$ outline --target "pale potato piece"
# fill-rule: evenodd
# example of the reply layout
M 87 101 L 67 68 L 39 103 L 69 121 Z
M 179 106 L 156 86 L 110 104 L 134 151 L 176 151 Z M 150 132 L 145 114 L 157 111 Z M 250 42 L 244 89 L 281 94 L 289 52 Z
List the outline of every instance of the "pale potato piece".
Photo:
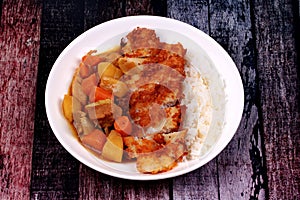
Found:
M 107 140 L 102 150 L 102 155 L 105 159 L 117 162 L 121 162 L 122 161 L 123 153 L 123 140 L 121 136 L 117 131 L 113 130 L 112 130 L 109 135 L 108 134 Z
M 100 78 L 105 77 L 109 77 L 113 78 L 118 79 L 123 75 L 123 72 L 118 68 L 116 66 L 109 62 L 102 62 L 98 64 L 98 73 Z
M 72 96 L 68 95 L 64 95 L 63 104 L 62 103 L 63 111 L 64 115 L 66 119 L 70 122 L 74 121 L 73 120 L 72 107 L 73 102 L 72 100 Z

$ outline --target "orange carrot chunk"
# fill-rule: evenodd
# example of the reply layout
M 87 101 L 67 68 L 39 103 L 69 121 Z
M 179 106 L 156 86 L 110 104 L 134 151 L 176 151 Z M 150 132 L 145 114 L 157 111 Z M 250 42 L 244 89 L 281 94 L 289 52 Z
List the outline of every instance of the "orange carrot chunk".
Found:
M 83 79 L 81 84 L 83 92 L 87 95 L 89 95 L 94 86 L 98 85 L 97 84 L 97 78 L 95 73 L 94 73 L 88 77 L 84 79 Z
M 114 127 L 117 132 L 118 132 L 123 136 L 127 136 L 131 134 L 132 130 L 132 125 L 128 117 L 126 116 L 122 116 L 118 118 L 117 118 L 114 123 Z
M 90 102 L 96 102 L 100 100 L 110 99 L 114 98 L 113 97 L 111 92 L 100 87 L 94 86 L 89 95 L 89 98 Z
M 102 131 L 98 129 L 95 129 L 88 134 L 81 137 L 81 140 L 84 146 L 85 146 L 91 150 L 97 153 L 101 153 L 101 152 L 106 141 L 106 136 Z
M 84 61 L 87 57 L 89 54 L 89 53 L 85 55 L 82 57 L 82 62 L 84 62 Z

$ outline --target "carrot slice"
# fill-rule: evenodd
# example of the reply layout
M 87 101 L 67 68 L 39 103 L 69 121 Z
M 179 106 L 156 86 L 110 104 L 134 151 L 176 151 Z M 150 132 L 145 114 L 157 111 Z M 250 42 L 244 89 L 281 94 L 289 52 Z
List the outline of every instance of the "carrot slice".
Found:
M 79 73 L 82 78 L 86 78 L 90 75 L 90 71 L 88 67 L 83 63 L 81 62 L 79 66 Z
M 87 54 L 82 57 L 82 62 L 84 62 L 84 61 L 87 57 L 89 54 Z
M 84 79 L 83 79 L 81 84 L 83 92 L 87 95 L 89 95 L 94 86 L 98 85 L 97 84 L 97 78 L 95 73 L 94 73 L 88 77 Z
M 118 118 L 117 118 L 114 123 L 114 127 L 117 132 L 118 132 L 123 136 L 127 136 L 131 134 L 132 130 L 132 125 L 128 117 L 126 116 L 122 116 Z
M 89 97 L 90 102 L 96 102 L 100 100 L 110 99 L 114 98 L 113 97 L 111 92 L 100 87 L 95 86 L 90 92 Z
M 81 137 L 81 140 L 83 144 L 84 145 L 88 148 L 92 150 L 97 153 L 101 153 L 101 152 L 106 141 L 106 136 L 102 131 L 98 129 L 95 129 L 88 134 Z

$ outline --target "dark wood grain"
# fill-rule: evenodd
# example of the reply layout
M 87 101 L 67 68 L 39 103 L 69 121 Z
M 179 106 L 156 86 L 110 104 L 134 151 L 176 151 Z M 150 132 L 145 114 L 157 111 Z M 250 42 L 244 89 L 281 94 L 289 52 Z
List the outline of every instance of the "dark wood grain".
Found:
M 5 1 L 0 3 L 2 14 L 1 13 L 0 44 L 0 117 L 0 199 L 29 199 L 29 193 L 31 166 L 31 156 L 33 140 L 33 134 L 35 102 L 37 66 L 38 61 L 40 34 L 40 26 L 41 6 L 39 1 L 30 0 L 28 1 Z
M 244 84 L 245 96 L 244 113 L 239 127 L 234 137 L 227 147 L 218 157 L 218 165 L 220 189 L 220 199 L 265 199 L 265 185 L 266 179 L 264 167 L 261 135 L 260 126 L 259 111 L 258 92 L 257 77 L 256 60 L 254 52 L 255 42 L 252 30 L 250 6 L 249 1 L 212 1 L 210 4 L 210 33 L 213 38 L 220 43 L 233 59 L 239 71 Z
M 180 21 L 185 22 L 199 29 L 207 34 L 209 34 L 209 4 L 208 0 L 198 0 L 194 1 L 184 0 L 171 0 L 167 1 L 167 8 L 168 6 L 167 15 L 168 17 L 176 19 Z
M 130 181 L 124 180 L 123 183 L 123 198 L 128 200 L 133 199 L 145 199 L 162 200 L 171 199 L 171 197 L 172 193 L 169 193 L 171 185 L 170 184 L 171 179 L 164 179 L 166 180 L 152 181 Z
M 298 13 L 298 17 L 300 18 L 300 0 L 297 1 L 296 0 L 294 5 L 297 6 L 298 5 L 298 11 L 295 12 Z M 297 8 L 293 8 L 296 9 L 297 9 Z M 298 25 L 299 25 L 299 24 L 298 23 Z
M 293 15 L 293 2 L 288 0 L 254 1 L 255 29 L 257 40 L 256 44 L 257 50 L 257 63 L 259 75 L 259 86 L 261 93 L 261 102 L 263 122 L 263 127 L 268 175 L 268 182 L 270 199 L 299 199 L 300 195 L 300 123 L 299 114 L 300 110 L 299 105 L 299 79 L 297 69 L 299 70 L 299 62 L 297 65 L 297 59 L 295 37 L 296 29 L 294 19 L 298 17 Z
M 142 0 L 138 1 L 134 0 L 126 0 L 125 3 L 124 9 L 124 13 L 126 16 L 135 15 L 156 15 L 165 16 L 166 14 L 167 7 L 166 6 L 166 2 L 168 1 L 156 0 Z
M 41 39 L 39 63 L 38 69 L 37 90 L 35 121 L 33 154 L 31 184 L 31 199 L 78 199 L 78 184 L 79 180 L 78 176 L 79 166 L 79 162 L 72 157 L 61 145 L 56 138 L 50 128 L 45 111 L 44 101 L 45 97 L 44 95 L 47 78 L 54 62 L 62 50 L 76 37 L 83 32 L 83 3 L 80 1 L 66 1 L 56 0 L 43 1 L 41 29 Z
M 1 12 L 0 17 L 0 21 L 2 18 L 2 14 L 1 16 L 2 12 L 3 0 L 0 0 L 0 14 Z M 2 23 L 1 24 L 2 26 Z
M 189 174 L 183 176 L 177 177 L 173 179 L 173 195 L 174 199 L 179 199 L 183 197 L 187 199 L 218 199 L 219 194 L 218 175 L 216 158 L 210 162 L 199 169 L 189 173 Z M 209 32 L 209 8 L 208 1 L 205 0 L 201 1 L 185 1 L 177 0 L 175 1 L 168 1 L 168 17 L 170 17 L 187 23 L 203 31 L 208 34 Z
M 124 16 L 124 5 L 123 1 L 117 0 L 104 1 L 94 0 L 86 0 L 84 4 L 84 29 L 86 30 L 92 27 L 112 19 L 117 18 Z
M 79 199 L 91 200 L 94 199 L 122 199 L 122 180 L 120 179 L 109 176 L 96 171 L 81 164 L 80 166 L 79 175 L 80 175 L 79 180 Z
M 173 178 L 173 191 L 172 191 L 174 199 L 199 199 L 203 200 L 210 199 L 219 199 L 219 189 L 217 165 L 216 158 L 207 164 L 196 170 L 185 175 Z

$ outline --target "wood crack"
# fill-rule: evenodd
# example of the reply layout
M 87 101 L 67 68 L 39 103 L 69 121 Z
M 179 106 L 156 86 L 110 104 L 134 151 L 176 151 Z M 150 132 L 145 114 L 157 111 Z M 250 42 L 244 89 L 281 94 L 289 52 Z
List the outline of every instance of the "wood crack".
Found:
M 267 185 L 265 180 L 267 180 L 266 173 L 266 169 L 263 158 L 262 152 L 260 148 L 261 144 L 261 138 L 259 129 L 260 125 L 258 120 L 257 122 L 253 128 L 253 131 L 250 140 L 251 145 L 249 150 L 249 154 L 251 158 L 251 162 L 253 171 L 252 177 L 251 175 L 252 181 L 252 187 L 251 192 L 250 199 L 263 199 L 259 197 L 261 196 L 265 196 L 264 192 L 265 193 Z M 263 195 L 260 194 L 262 193 Z

